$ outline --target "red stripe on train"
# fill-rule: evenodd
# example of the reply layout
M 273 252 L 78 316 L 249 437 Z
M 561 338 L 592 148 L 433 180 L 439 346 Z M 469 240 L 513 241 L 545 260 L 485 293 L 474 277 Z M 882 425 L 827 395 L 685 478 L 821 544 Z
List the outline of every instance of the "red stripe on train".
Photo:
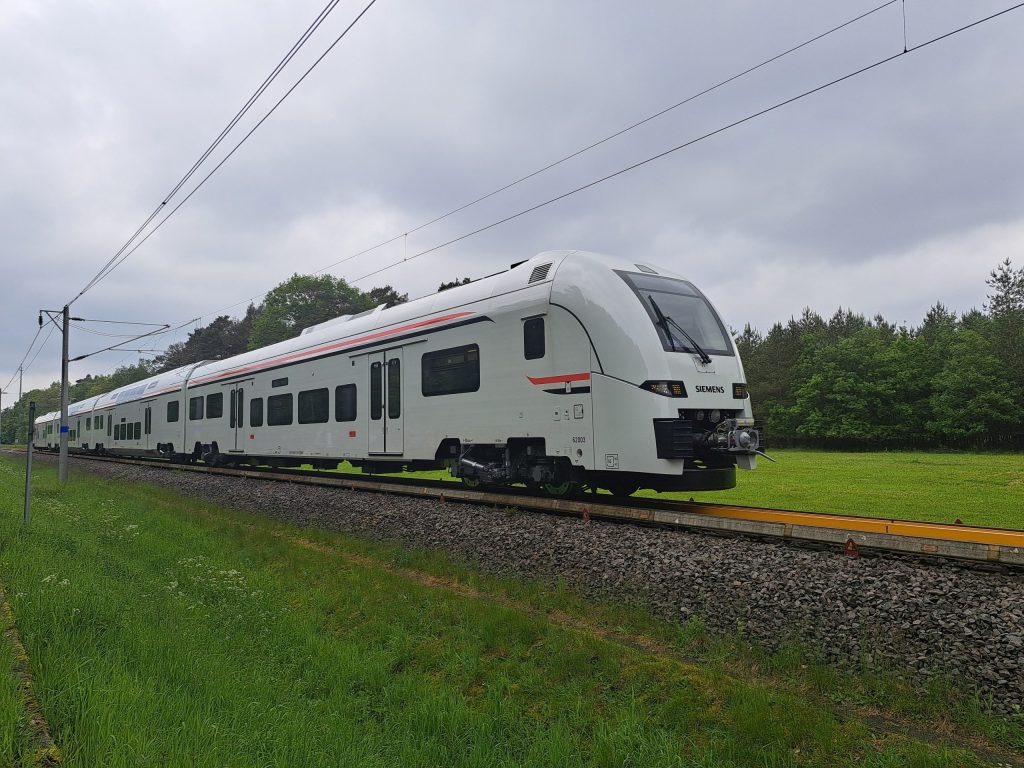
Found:
M 245 373 L 253 372 L 282 363 L 304 358 L 365 342 L 398 334 L 402 332 L 416 329 L 435 324 L 472 315 L 472 312 L 459 312 L 440 317 L 412 323 L 388 330 L 362 336 L 309 350 L 303 351 L 230 370 L 211 375 L 195 381 L 189 381 L 190 387 L 206 383 L 220 379 Z
M 578 373 L 573 374 L 545 377 L 533 377 L 527 376 L 528 380 L 535 385 L 571 382 L 578 381 L 590 380 L 590 373 Z

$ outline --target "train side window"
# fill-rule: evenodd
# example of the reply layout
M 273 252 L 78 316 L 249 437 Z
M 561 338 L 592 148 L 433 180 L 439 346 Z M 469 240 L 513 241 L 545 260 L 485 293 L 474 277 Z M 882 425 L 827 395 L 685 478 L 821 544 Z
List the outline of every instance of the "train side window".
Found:
M 355 384 L 349 384 L 335 387 L 335 420 L 339 422 L 348 422 L 355 421 L 357 417 L 357 388 Z
M 112 419 L 107 419 L 106 424 L 106 433 L 109 438 L 111 436 L 112 428 Z
M 379 420 L 382 418 L 383 402 L 382 365 L 378 362 L 371 363 L 370 376 L 370 416 L 372 420 Z
M 479 391 L 480 385 L 479 347 L 475 344 L 426 353 L 421 358 L 422 382 L 422 393 L 424 397 Z
M 250 426 L 255 428 L 263 426 L 263 407 L 264 403 L 262 398 L 255 398 L 250 401 Z
M 151 434 L 152 421 L 152 417 L 151 408 L 147 406 L 144 413 L 144 433 L 148 435 Z
M 300 391 L 298 395 L 298 420 L 299 424 L 316 423 L 326 423 L 329 419 L 329 405 L 330 395 L 327 387 L 313 390 Z
M 190 398 L 189 403 L 189 420 L 199 420 L 203 419 L 203 397 L 200 396 Z
M 134 440 L 140 440 L 141 436 L 142 422 L 134 422 Z
M 95 429 L 102 431 L 104 424 L 104 416 L 100 415 L 100 416 L 95 417 Z
M 267 397 L 267 425 L 289 425 L 293 423 L 293 395 L 290 393 L 287 394 L 275 395 Z
M 86 422 L 86 429 L 87 431 L 91 431 L 92 427 L 92 421 L 91 417 L 87 417 Z
M 179 421 L 179 404 L 176 400 L 167 402 L 167 423 L 173 423 Z
M 396 419 L 400 417 L 401 413 L 401 361 L 395 357 L 387 361 L 387 392 L 388 414 L 388 419 Z
M 536 317 L 525 320 L 523 325 L 524 341 L 524 358 L 528 360 L 544 358 L 545 354 L 545 326 L 543 317 Z
M 222 418 L 223 414 L 223 392 L 217 392 L 206 396 L 206 419 Z

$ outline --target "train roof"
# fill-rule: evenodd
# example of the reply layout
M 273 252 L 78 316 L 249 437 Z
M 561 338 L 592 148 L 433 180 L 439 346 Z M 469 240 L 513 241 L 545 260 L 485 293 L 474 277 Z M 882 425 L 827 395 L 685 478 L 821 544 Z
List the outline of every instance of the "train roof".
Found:
M 148 378 L 122 387 L 97 397 L 93 404 L 93 408 L 108 408 L 120 403 L 124 403 L 146 398 L 175 389 L 180 388 L 197 364 L 193 363 Z
M 255 365 L 276 357 L 351 339 L 367 333 L 417 321 L 442 312 L 452 311 L 489 298 L 513 292 L 533 284 L 550 283 L 559 263 L 576 251 L 565 250 L 543 252 L 502 272 L 459 286 L 387 308 L 382 306 L 368 312 L 334 319 L 306 329 L 298 336 L 226 359 L 208 362 L 196 368 L 191 379 L 198 381 L 231 370 Z
M 391 307 L 380 306 L 364 313 L 336 318 L 303 330 L 300 335 L 272 345 L 217 361 L 199 361 L 73 404 L 69 408 L 69 416 L 93 411 L 162 394 L 180 388 L 185 381 L 199 381 L 223 372 L 260 363 L 274 357 L 351 339 L 365 333 L 416 321 L 441 312 L 456 310 L 486 299 L 510 293 L 535 284 L 550 284 L 561 262 L 569 257 L 591 262 L 595 267 L 651 270 L 624 259 L 591 252 L 571 250 L 545 251 L 504 271 L 458 286 Z M 51 421 L 60 417 L 55 410 L 36 419 L 36 423 Z

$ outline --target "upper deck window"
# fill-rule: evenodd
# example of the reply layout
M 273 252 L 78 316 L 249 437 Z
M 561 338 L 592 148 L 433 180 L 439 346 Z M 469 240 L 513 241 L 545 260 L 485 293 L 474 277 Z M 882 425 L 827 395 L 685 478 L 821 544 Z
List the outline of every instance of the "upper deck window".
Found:
M 525 320 L 523 324 L 524 342 L 524 358 L 528 360 L 544 358 L 545 354 L 545 330 L 543 317 L 533 317 Z
M 663 347 L 667 351 L 696 353 L 688 335 L 708 354 L 733 356 L 734 352 L 724 325 L 701 292 L 689 282 L 667 277 L 617 271 L 619 275 L 630 287 L 641 301 L 656 328 Z

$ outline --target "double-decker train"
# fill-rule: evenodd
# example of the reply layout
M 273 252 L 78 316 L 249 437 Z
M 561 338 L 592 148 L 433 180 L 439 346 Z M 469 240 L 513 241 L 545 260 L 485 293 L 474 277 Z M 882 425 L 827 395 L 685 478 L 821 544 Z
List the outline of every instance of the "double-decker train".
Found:
M 582 484 L 626 495 L 642 487 L 662 491 L 733 488 L 736 466 L 752 470 L 761 447 L 737 347 L 713 306 L 690 281 L 654 265 L 581 251 L 545 252 L 498 274 L 406 303 L 338 318 L 304 330 L 298 337 L 226 359 L 198 362 L 69 406 L 69 445 L 73 450 L 133 456 L 149 455 L 207 464 L 335 467 L 344 460 L 370 473 L 447 467 L 469 485 L 522 483 L 561 495 Z M 59 412 L 35 420 L 35 447 L 54 449 L 59 445 Z

